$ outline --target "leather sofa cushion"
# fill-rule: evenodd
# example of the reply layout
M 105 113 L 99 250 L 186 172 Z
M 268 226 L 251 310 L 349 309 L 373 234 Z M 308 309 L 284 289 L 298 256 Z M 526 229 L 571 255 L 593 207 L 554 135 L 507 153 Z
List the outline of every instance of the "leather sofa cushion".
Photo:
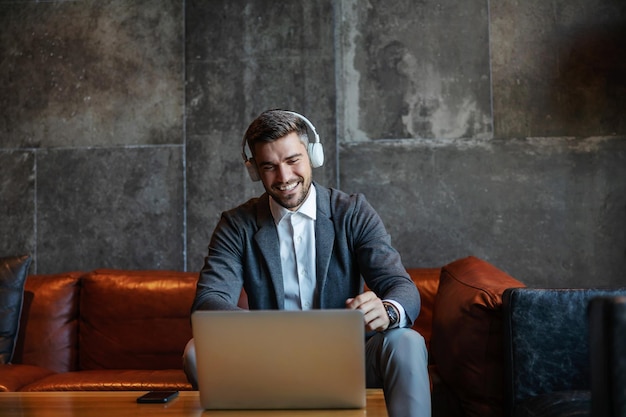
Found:
M 0 392 L 11 392 L 20 390 L 24 386 L 48 376 L 54 374 L 54 372 L 47 369 L 31 365 L 13 364 L 7 364 L 5 365 L 0 365 L 0 374 L 2 377 L 0 380 Z
M 63 373 L 48 376 L 22 388 L 22 391 L 30 392 L 37 391 L 138 391 L 161 390 L 192 390 L 191 386 L 182 370 L 171 369 L 169 370 L 95 370 Z
M 27 278 L 24 290 L 24 300 L 21 318 L 21 325 L 14 358 L 15 363 L 29 364 L 49 369 L 56 372 L 64 372 L 76 370 L 78 365 L 78 298 L 80 287 L 80 272 L 70 272 L 69 273 L 42 275 L 32 275 Z
M 554 393 L 537 396 L 526 401 L 516 408 L 511 417 L 587 417 L 591 416 L 591 396 L 589 391 L 563 391 Z
M 80 302 L 80 370 L 109 369 L 133 369 L 138 370 L 181 369 L 184 347 L 191 337 L 190 311 L 194 296 L 198 274 L 164 271 L 97 270 L 90 273 L 82 279 L 82 290 Z
M 502 415 L 504 392 L 503 388 L 504 380 L 501 305 L 504 290 L 511 287 L 524 287 L 522 283 L 490 264 L 475 257 L 467 257 L 448 264 L 442 268 L 438 292 L 435 300 L 431 346 L 431 353 L 439 374 L 444 381 L 458 397 L 467 416 L 488 417 Z

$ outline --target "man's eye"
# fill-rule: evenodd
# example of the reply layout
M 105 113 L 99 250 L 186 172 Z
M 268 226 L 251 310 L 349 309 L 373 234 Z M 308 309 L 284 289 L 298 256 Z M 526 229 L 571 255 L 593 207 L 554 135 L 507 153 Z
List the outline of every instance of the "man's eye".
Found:
M 287 162 L 291 165 L 297 164 L 300 160 L 299 158 L 293 158 L 295 159 L 291 159 Z

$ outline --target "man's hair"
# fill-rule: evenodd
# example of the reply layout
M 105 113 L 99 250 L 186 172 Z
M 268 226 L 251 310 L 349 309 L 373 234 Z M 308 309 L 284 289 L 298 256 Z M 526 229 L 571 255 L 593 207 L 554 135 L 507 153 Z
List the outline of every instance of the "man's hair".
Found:
M 305 146 L 308 144 L 307 125 L 305 121 L 292 112 L 277 109 L 266 111 L 259 115 L 249 126 L 244 136 L 250 150 L 254 154 L 256 144 L 272 142 L 281 138 L 293 132 L 296 132 Z

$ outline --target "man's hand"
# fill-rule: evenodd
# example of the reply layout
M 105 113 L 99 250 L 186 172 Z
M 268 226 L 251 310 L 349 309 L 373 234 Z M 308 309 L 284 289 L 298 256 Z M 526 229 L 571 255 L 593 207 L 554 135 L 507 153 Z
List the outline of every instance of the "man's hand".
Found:
M 347 309 L 360 310 L 364 313 L 364 319 L 367 331 L 377 331 L 381 332 L 386 330 L 390 323 L 389 317 L 381 300 L 373 291 L 368 291 L 359 295 L 354 298 L 350 298 L 346 300 L 346 305 Z

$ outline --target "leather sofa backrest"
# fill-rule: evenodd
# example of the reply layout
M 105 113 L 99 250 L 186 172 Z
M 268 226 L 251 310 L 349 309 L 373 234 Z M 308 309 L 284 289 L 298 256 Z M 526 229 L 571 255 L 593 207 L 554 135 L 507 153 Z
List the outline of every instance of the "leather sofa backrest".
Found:
M 45 275 L 31 275 L 25 281 L 24 296 L 17 342 L 13 362 L 34 365 L 49 369 L 58 372 L 74 371 L 78 369 L 78 325 L 80 280 L 81 272 L 69 272 L 69 273 Z
M 80 304 L 79 366 L 81 370 L 102 369 L 180 369 L 184 347 L 191 337 L 190 310 L 194 298 L 198 274 L 177 272 L 162 271 L 95 270 L 83 277 Z
M 37 274 L 28 276 L 25 283 L 23 304 L 20 316 L 19 330 L 12 362 L 16 364 L 34 365 L 57 372 L 66 372 L 91 369 L 180 369 L 184 347 L 191 337 L 190 310 L 195 294 L 198 272 L 134 270 L 108 270 L 102 269 L 90 272 L 79 271 L 55 274 Z M 248 308 L 246 293 L 242 290 L 238 305 L 242 308 Z
M 420 293 L 421 305 L 420 312 L 417 318 L 413 324 L 412 328 L 417 331 L 424 337 L 427 348 L 430 349 L 430 344 L 432 333 L 433 315 L 435 298 L 438 290 L 441 268 L 409 268 L 407 271 Z
M 13 362 L 40 366 L 58 372 L 97 369 L 180 369 L 183 348 L 191 337 L 190 310 L 198 276 L 197 272 L 130 270 L 111 270 L 101 269 L 90 272 L 74 272 L 46 275 L 31 275 L 26 279 L 23 309 L 21 315 L 20 328 Z M 440 268 L 415 268 L 407 270 L 420 292 L 422 304 L 420 314 L 412 327 L 423 335 L 429 347 L 435 298 L 439 284 Z M 243 308 L 248 308 L 246 294 L 243 290 L 238 305 Z
M 507 412 L 512 413 L 516 406 L 528 399 L 551 393 L 570 391 L 590 391 L 589 335 L 587 316 L 588 303 L 594 297 L 610 295 L 626 295 L 626 289 L 607 290 L 603 289 L 545 289 L 517 288 L 506 290 L 503 296 L 504 340 L 505 351 L 506 399 Z

